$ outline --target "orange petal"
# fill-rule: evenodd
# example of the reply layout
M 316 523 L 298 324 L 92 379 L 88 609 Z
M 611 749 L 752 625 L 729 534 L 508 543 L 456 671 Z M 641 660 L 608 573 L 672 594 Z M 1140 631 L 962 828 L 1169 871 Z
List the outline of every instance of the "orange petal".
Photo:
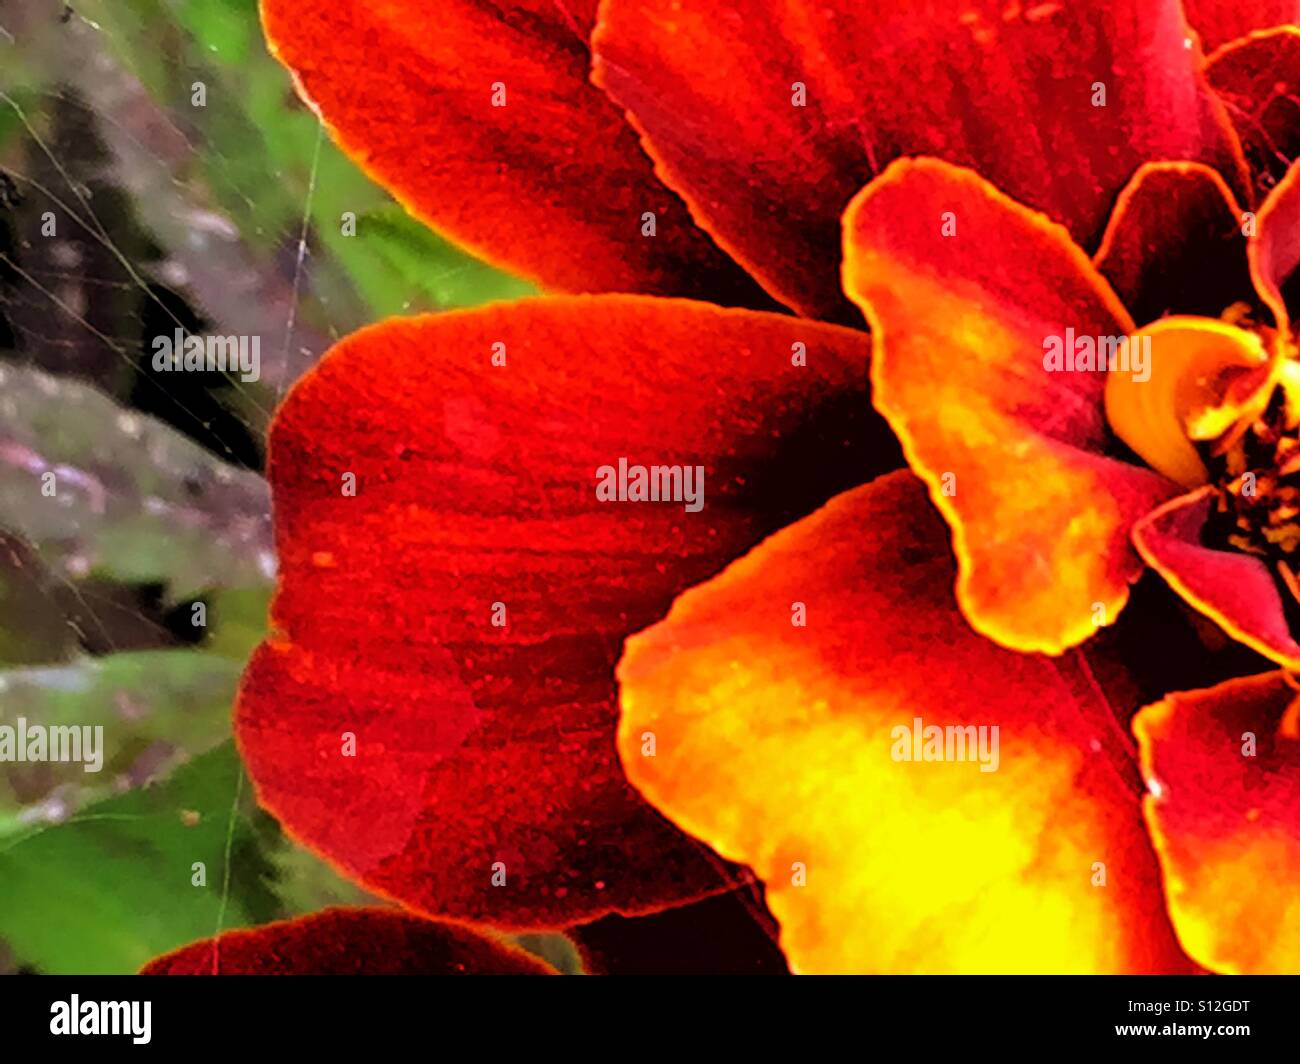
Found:
M 917 478 L 900 471 L 838 497 L 814 515 L 781 532 L 708 583 L 679 597 L 665 621 L 629 640 L 618 673 L 621 685 L 620 757 L 633 784 L 674 821 L 728 858 L 750 864 L 763 881 L 791 969 L 804 972 L 1066 972 L 1178 971 L 1187 967 L 1165 918 L 1157 871 L 1139 816 L 1140 781 L 1122 728 L 1081 659 L 1055 660 L 1005 651 L 970 631 L 952 600 L 945 531 Z M 916 717 L 928 726 L 986 728 L 983 762 L 965 761 L 900 760 Z
M 1170 915 L 1183 948 L 1202 965 L 1223 973 L 1294 973 L 1300 970 L 1300 814 L 1300 740 L 1296 686 L 1283 672 L 1231 680 L 1209 689 L 1171 695 L 1140 712 L 1132 724 L 1141 748 L 1142 769 L 1149 791 L 1143 810 L 1162 867 Z
M 1216 318 L 1231 304 L 1255 300 L 1246 258 L 1245 218 L 1230 189 L 1216 170 L 1197 163 L 1162 162 L 1143 165 L 1120 194 L 1094 261 L 1100 273 L 1110 282 L 1139 325 L 1173 314 L 1191 314 Z
M 1178 489 L 1152 472 L 1105 456 L 1110 437 L 1103 412 L 1104 372 L 1049 372 L 1044 368 L 1047 342 L 1071 329 L 1079 336 L 1122 336 L 1133 332 L 1133 323 L 1109 287 L 1062 228 L 1009 199 L 974 173 L 934 160 L 905 160 L 894 164 L 858 196 L 845 215 L 845 290 L 865 311 L 874 334 L 873 400 L 900 438 L 911 465 L 929 484 L 933 499 L 950 522 L 959 566 L 957 598 L 976 629 L 1013 649 L 1056 652 L 1089 638 L 1098 623 L 1113 623 L 1142 565 L 1127 541 L 1132 522 Z
M 560 291 L 635 291 L 696 296 L 730 304 L 771 306 L 761 289 L 694 224 L 680 198 L 661 183 L 618 108 L 589 83 L 589 35 L 596 5 L 514 0 L 508 5 L 468 0 L 329 0 L 262 0 L 262 14 L 270 49 L 294 73 L 298 87 L 343 149 L 418 218 L 490 261 Z M 654 235 L 645 235 L 646 214 L 654 214 Z

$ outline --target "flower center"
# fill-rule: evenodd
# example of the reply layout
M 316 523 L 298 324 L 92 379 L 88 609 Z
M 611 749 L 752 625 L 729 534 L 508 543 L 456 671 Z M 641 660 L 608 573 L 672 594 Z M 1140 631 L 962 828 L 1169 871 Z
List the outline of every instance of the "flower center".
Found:
M 1216 489 L 1217 503 L 1204 533 L 1211 546 L 1232 547 L 1264 559 L 1275 569 L 1296 598 L 1300 601 L 1300 583 L 1295 572 L 1300 565 L 1300 362 L 1286 356 L 1277 368 L 1277 379 L 1263 409 L 1236 422 L 1210 446 L 1202 446 L 1205 464 Z

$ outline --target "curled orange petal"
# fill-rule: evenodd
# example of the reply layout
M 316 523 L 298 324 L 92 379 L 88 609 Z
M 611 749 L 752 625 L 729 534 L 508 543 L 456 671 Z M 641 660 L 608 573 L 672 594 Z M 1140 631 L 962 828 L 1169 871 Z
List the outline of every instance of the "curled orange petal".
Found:
M 951 524 L 958 567 L 957 597 L 970 622 L 983 634 L 1014 649 L 1059 653 L 1115 620 L 1142 565 L 1129 543 L 1130 525 L 1178 487 L 1150 470 L 1108 456 L 1112 440 L 1104 415 L 1105 372 L 1059 371 L 1048 365 L 1047 349 L 1067 336 L 1124 337 L 1134 332 L 1133 322 L 1109 286 L 1063 228 L 1005 196 L 974 172 L 930 158 L 898 161 L 862 191 L 845 214 L 845 288 L 871 322 L 873 401 L 899 437 L 911 466 L 930 486 L 933 500 Z
M 1130 341 L 1144 350 L 1145 374 L 1113 373 L 1107 376 L 1105 398 L 1107 419 L 1115 433 L 1152 468 L 1185 487 L 1195 487 L 1207 482 L 1207 471 L 1189 434 L 1189 426 L 1199 425 L 1196 435 L 1217 435 L 1231 423 L 1260 410 L 1273 391 L 1271 374 L 1251 375 L 1249 389 L 1231 389 L 1245 371 L 1267 368 L 1270 360 L 1258 336 L 1228 324 L 1205 318 L 1167 317 L 1139 331 Z

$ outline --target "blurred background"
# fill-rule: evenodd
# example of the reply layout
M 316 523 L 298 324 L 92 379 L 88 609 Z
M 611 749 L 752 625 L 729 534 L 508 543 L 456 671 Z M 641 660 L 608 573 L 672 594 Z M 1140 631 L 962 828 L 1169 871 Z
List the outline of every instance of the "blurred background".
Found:
M 263 461 L 267 423 L 281 396 L 337 338 L 380 317 L 460 307 L 528 293 L 529 286 L 474 260 L 413 221 L 336 150 L 264 47 L 255 0 L 0 0 L 0 723 L 103 725 L 104 770 L 87 774 L 80 764 L 0 762 L 0 973 L 122 973 L 194 939 L 333 905 L 373 901 L 293 843 L 254 804 L 229 734 L 232 700 L 244 659 L 261 636 L 276 571 Z M 252 384 L 221 373 L 156 373 L 150 341 L 179 328 L 191 333 L 261 337 L 261 379 Z M 528 936 L 523 942 L 567 971 L 576 966 L 568 941 L 558 936 Z M 42 496 L 42 473 L 56 472 L 58 496 Z

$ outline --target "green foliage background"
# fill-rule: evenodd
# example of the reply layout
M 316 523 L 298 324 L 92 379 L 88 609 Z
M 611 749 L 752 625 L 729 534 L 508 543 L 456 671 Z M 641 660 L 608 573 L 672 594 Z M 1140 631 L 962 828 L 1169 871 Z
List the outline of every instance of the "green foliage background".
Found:
M 334 147 L 264 47 L 254 0 L 6 0 L 0 7 L 0 470 L 0 722 L 105 724 L 105 770 L 86 775 L 79 765 L 0 765 L 0 972 L 129 973 L 154 956 L 225 928 L 251 925 L 338 904 L 374 902 L 290 841 L 255 803 L 230 737 L 231 706 L 242 664 L 263 632 L 274 569 L 263 461 L 267 420 L 285 389 L 339 336 L 383 316 L 447 309 L 526 294 L 530 286 L 478 262 L 412 220 Z M 148 337 L 178 326 L 262 337 L 263 380 L 250 385 L 207 374 L 179 383 L 150 371 Z M 525 944 L 572 970 L 572 953 L 558 936 L 531 936 Z M 60 505 L 41 496 L 38 469 L 60 469 Z M 343 212 L 356 213 L 356 236 L 343 235 Z M 57 237 L 42 234 L 46 211 L 57 216 Z M 197 862 L 205 866 L 206 884 L 192 883 Z M 207 625 L 192 624 L 201 601 Z

